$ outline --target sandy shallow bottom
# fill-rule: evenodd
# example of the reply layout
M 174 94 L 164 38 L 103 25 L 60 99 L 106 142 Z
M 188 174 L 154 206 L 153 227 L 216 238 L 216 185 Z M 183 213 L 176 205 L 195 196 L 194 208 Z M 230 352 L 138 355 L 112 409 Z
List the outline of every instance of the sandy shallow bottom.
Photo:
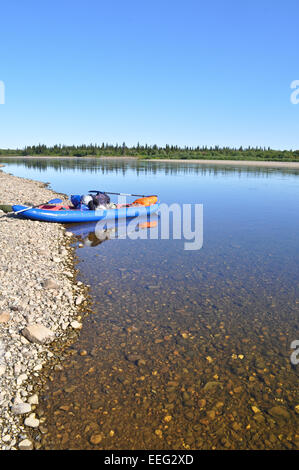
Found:
M 222 245 L 209 246 L 201 253 L 200 270 L 197 263 L 189 262 L 183 250 L 173 247 L 167 254 L 167 246 L 157 257 L 155 241 L 145 240 L 143 246 L 119 241 L 98 242 L 89 235 L 95 245 L 80 248 L 80 279 L 90 285 L 94 314 L 87 317 L 78 341 L 68 350 L 69 357 L 63 362 L 61 369 L 51 374 L 39 411 L 46 419 L 47 432 L 41 437 L 42 449 L 164 449 L 297 449 L 299 445 L 299 421 L 298 370 L 290 361 L 290 344 L 297 336 L 299 296 L 297 292 L 298 264 L 293 245 L 289 244 L 289 254 L 281 257 L 263 244 L 252 257 L 252 246 L 244 247 L 233 239 L 227 240 L 224 258 Z M 85 241 L 78 236 L 78 244 Z M 280 272 L 284 264 L 288 269 Z

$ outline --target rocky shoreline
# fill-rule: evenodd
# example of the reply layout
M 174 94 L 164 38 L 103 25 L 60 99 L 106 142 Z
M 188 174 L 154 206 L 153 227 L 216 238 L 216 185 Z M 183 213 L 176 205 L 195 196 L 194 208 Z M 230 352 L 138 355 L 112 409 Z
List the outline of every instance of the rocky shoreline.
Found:
M 36 444 L 30 439 L 30 431 L 43 425 L 42 419 L 38 419 L 34 412 L 39 400 L 36 385 L 50 363 L 60 358 L 56 348 L 53 353 L 53 344 L 62 340 L 63 345 L 68 338 L 77 335 L 82 326 L 82 310 L 86 303 L 87 287 L 76 280 L 74 249 L 71 245 L 72 235 L 60 225 L 22 219 L 0 212 L 0 257 L 1 261 L 0 276 L 0 450 L 29 449 L 36 448 Z M 58 196 L 43 183 L 13 176 L 0 170 L 0 204 L 27 203 L 36 204 L 45 202 Z M 66 200 L 65 195 L 59 195 L 62 199 Z

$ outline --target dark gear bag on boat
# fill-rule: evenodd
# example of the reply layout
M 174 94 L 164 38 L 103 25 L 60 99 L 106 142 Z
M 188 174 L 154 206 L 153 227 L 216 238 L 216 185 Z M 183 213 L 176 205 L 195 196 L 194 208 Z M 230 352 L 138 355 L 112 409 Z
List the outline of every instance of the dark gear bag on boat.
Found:
M 81 196 L 79 195 L 71 195 L 71 203 L 73 204 L 74 208 L 78 209 L 79 208 L 81 207 Z
M 106 205 L 110 203 L 110 196 L 103 192 L 99 192 L 94 196 L 93 197 L 94 203 L 96 206 L 101 205 Z
M 110 202 L 110 198 L 107 194 L 103 193 L 99 193 L 94 196 L 92 196 L 92 200 L 89 202 L 88 203 L 88 207 L 90 210 L 94 210 L 99 206 L 107 206 Z
M 94 197 L 92 197 L 92 199 L 88 204 L 89 211 L 90 210 L 94 210 L 96 209 L 98 205 L 96 201 L 95 202 Z

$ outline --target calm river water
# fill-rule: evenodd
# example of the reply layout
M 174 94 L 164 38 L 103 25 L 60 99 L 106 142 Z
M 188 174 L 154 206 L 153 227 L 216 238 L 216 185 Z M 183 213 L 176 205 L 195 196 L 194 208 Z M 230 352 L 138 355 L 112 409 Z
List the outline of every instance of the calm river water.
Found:
M 291 342 L 299 339 L 298 317 L 299 305 L 299 172 L 295 170 L 281 170 L 252 167 L 233 167 L 180 163 L 122 161 L 118 160 L 30 160 L 18 159 L 9 161 L 8 171 L 16 175 L 49 182 L 54 190 L 68 194 L 85 193 L 91 189 L 142 194 L 158 194 L 161 202 L 203 204 L 203 247 L 194 251 L 184 251 L 184 240 L 151 240 L 113 239 L 101 242 L 87 230 L 77 238 L 83 247 L 77 249 L 79 274 L 78 279 L 90 285 L 93 313 L 85 317 L 79 338 L 66 349 L 61 366 L 51 373 L 37 413 L 45 418 L 44 426 L 34 434 L 43 449 L 294 449 L 299 447 L 299 399 L 298 388 L 299 366 L 291 363 Z

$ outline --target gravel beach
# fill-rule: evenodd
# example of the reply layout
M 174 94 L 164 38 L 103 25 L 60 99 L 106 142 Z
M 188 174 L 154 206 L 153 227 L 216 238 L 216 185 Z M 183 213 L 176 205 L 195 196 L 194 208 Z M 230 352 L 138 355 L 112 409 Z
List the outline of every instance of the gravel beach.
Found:
M 70 245 L 71 237 L 62 225 L 19 219 L 0 211 L 0 258 L 1 262 L 0 275 L 0 450 L 18 449 L 31 450 L 36 447 L 29 437 L 29 430 L 41 426 L 43 421 L 36 417 L 34 410 L 39 398 L 34 385 L 43 373 L 45 366 L 55 359 L 55 354 L 51 350 L 51 344 L 60 340 L 64 341 L 81 328 L 82 307 L 85 306 L 87 287 L 76 281 L 74 265 L 74 249 Z M 58 196 L 42 183 L 13 176 L 0 170 L 0 204 L 25 203 L 39 204 Z M 66 201 L 64 194 L 59 196 Z

